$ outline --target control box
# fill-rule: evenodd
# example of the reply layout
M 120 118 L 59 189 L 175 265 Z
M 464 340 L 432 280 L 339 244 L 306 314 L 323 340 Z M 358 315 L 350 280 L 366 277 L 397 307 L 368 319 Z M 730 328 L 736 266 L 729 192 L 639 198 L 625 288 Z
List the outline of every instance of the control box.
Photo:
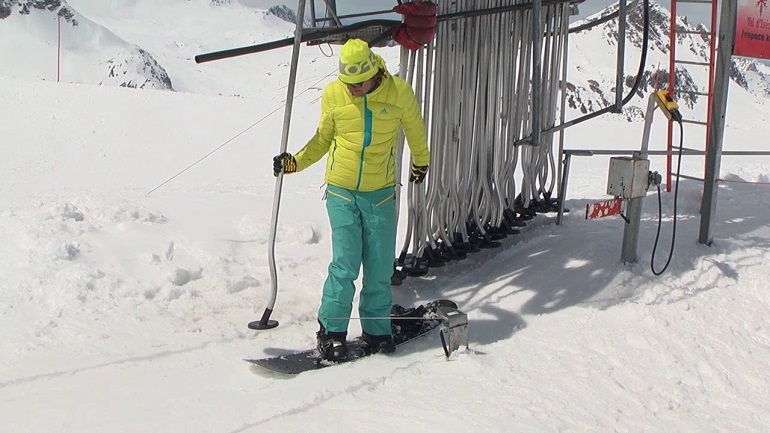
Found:
M 607 190 L 607 194 L 624 199 L 640 198 L 646 196 L 649 186 L 649 160 L 645 159 L 629 157 L 612 157 L 610 161 Z

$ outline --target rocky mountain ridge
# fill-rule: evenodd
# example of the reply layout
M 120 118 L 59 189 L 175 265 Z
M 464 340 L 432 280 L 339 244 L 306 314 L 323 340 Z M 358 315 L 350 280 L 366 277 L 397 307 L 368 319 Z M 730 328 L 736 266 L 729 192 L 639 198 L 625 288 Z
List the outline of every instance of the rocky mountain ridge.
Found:
M 643 99 L 652 91 L 668 88 L 669 79 L 670 11 L 653 0 L 650 4 L 648 54 L 641 81 L 636 94 Z M 574 59 L 570 62 L 581 77 L 587 77 L 583 82 L 568 73 L 567 98 L 570 108 L 587 113 L 612 104 L 615 97 L 615 76 L 598 72 L 590 65 L 596 60 L 589 55 L 582 59 Z M 693 25 L 684 17 L 677 17 L 676 59 L 708 64 L 710 55 L 709 30 L 702 24 Z M 626 93 L 630 91 L 634 82 L 643 44 L 644 26 L 643 2 L 639 0 L 629 11 L 626 30 L 624 89 Z M 676 69 L 676 97 L 681 105 L 690 109 L 703 104 L 703 94 L 708 92 L 708 75 L 706 66 L 679 64 Z M 770 68 L 755 60 L 735 57 L 732 61 L 730 77 L 734 84 L 761 98 L 770 98 Z M 616 52 L 619 32 L 616 19 L 586 30 L 570 35 L 570 44 L 582 46 L 585 52 L 604 53 L 603 62 L 612 62 Z M 615 4 L 583 21 L 572 25 L 575 26 L 600 19 L 617 11 L 619 6 Z M 625 116 L 630 120 L 637 118 L 642 114 L 641 104 L 633 102 L 624 109 Z
M 61 16 L 63 31 L 73 33 L 72 39 L 86 40 L 85 47 L 69 47 L 80 56 L 86 49 L 92 51 L 93 61 L 82 61 L 79 67 L 92 70 L 98 81 L 75 81 L 90 84 L 100 84 L 139 88 L 174 90 L 171 77 L 162 63 L 146 48 L 122 39 L 103 26 L 81 15 L 64 0 L 0 0 L 0 20 L 18 24 L 10 34 L 12 38 L 39 39 L 39 45 L 50 47 L 52 35 L 40 35 L 40 26 L 35 25 L 34 20 L 47 22 Z M 618 33 L 618 20 L 610 20 L 604 24 L 570 35 L 570 67 L 567 78 L 567 100 L 571 109 L 586 113 L 611 105 L 614 100 L 615 74 L 598 69 L 597 65 L 614 67 Z M 650 9 L 649 42 L 648 55 L 641 82 L 637 90 L 638 97 L 643 97 L 655 89 L 668 87 L 668 63 L 670 14 L 668 10 L 653 0 Z M 681 17 L 677 20 L 677 56 L 690 61 L 707 62 L 710 52 L 706 26 L 689 24 L 685 18 Z M 770 97 L 770 67 L 750 59 L 734 58 L 731 78 L 735 84 L 760 97 Z M 641 56 L 644 23 L 640 0 L 629 11 L 626 41 L 626 65 L 623 82 L 627 93 L 635 82 L 638 60 Z M 693 108 L 703 97 L 697 94 L 707 92 L 707 74 L 696 67 L 677 67 L 677 97 L 683 106 Z M 260 13 L 273 15 L 287 22 L 296 22 L 296 16 L 291 8 L 281 5 L 268 6 Z M 231 7 L 240 0 L 197 0 L 213 7 Z M 630 119 L 637 118 L 642 109 L 635 99 L 627 108 L 626 116 Z M 615 12 L 619 6 L 613 5 L 583 22 L 597 20 Z M 183 8 L 192 2 L 182 2 L 179 6 L 169 1 L 170 8 Z M 0 24 L 0 37 L 3 29 Z

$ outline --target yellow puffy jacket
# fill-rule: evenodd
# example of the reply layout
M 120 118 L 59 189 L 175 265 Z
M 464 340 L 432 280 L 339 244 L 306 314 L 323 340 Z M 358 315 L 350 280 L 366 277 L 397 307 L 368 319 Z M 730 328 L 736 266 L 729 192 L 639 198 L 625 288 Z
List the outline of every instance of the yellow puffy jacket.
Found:
M 370 93 L 362 97 L 355 97 L 350 94 L 345 84 L 337 80 L 327 85 L 323 92 L 319 125 L 315 135 L 295 156 L 298 172 L 320 160 L 328 152 L 325 180 L 328 184 L 356 191 L 375 191 L 395 184 L 396 143 L 400 125 L 402 125 L 415 165 L 428 166 L 430 158 L 424 122 L 418 108 L 418 104 L 411 86 L 404 80 L 386 73 L 378 87 Z

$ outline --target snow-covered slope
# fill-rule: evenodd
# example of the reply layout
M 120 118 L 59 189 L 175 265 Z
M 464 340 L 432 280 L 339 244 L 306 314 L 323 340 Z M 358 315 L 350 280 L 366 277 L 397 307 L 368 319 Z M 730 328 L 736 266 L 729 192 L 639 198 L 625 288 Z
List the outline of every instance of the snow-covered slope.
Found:
M 607 159 L 598 157 L 573 158 L 564 226 L 552 225 L 552 217 L 541 215 L 517 237 L 506 239 L 502 248 L 481 252 L 393 288 L 395 301 L 407 306 L 439 297 L 455 299 L 470 318 L 471 349 L 445 360 L 436 334 L 398 352 L 289 379 L 261 375 L 241 360 L 313 346 L 317 307 L 330 256 L 330 231 L 322 197 L 323 163 L 284 179 L 275 250 L 279 293 L 273 317 L 281 326 L 258 334 L 245 326 L 260 316 L 270 295 L 271 279 L 267 255 L 275 183 L 270 161 L 279 148 L 289 49 L 196 66 L 189 57 L 202 52 L 261 42 L 251 34 L 264 30 L 267 41 L 290 28 L 235 1 L 215 7 L 190 1 L 173 9 L 170 0 L 70 1 L 82 14 L 127 41 L 137 40 L 168 69 L 177 92 L 142 91 L 83 83 L 40 81 L 35 64 L 13 78 L 0 74 L 0 428 L 4 432 L 301 432 L 358 431 L 527 432 L 560 431 L 763 432 L 770 423 L 770 383 L 765 379 L 770 361 L 770 297 L 768 293 L 770 162 L 760 157 L 723 158 L 714 246 L 697 244 L 701 184 L 683 180 L 678 199 L 677 243 L 669 270 L 657 278 L 649 270 L 658 220 L 657 196 L 645 199 L 637 265 L 619 264 L 623 222 L 619 217 L 587 222 L 580 211 L 587 203 L 605 198 Z M 336 56 L 326 58 L 318 47 L 304 47 L 288 150 L 295 151 L 315 132 L 320 85 L 334 78 Z M 770 107 L 746 90 L 733 85 L 724 146 L 766 151 L 762 137 L 770 136 Z M 574 148 L 638 148 L 643 124 L 608 115 L 567 129 L 567 145 Z M 672 226 L 673 194 L 665 194 L 656 268 L 667 258 Z M 151 194 L 146 193 L 220 145 L 221 149 Z M 597 54 L 591 67 L 603 73 L 614 68 L 614 57 Z M 702 159 L 685 159 L 683 173 L 702 169 Z M 665 122 L 654 122 L 653 140 L 665 137 Z M 23 54 L 34 57 L 50 48 L 34 44 Z M 398 49 L 378 49 L 394 66 Z M 360 327 L 353 321 L 349 333 L 357 335 Z
M 645 200 L 638 264 L 626 267 L 618 263 L 623 220 L 586 221 L 579 209 L 604 196 L 606 160 L 585 157 L 574 162 L 565 225 L 557 227 L 542 215 L 518 237 L 506 240 L 503 248 L 478 253 L 393 289 L 396 302 L 409 305 L 437 297 L 454 298 L 470 318 L 471 349 L 446 362 L 436 334 L 396 353 L 285 380 L 252 372 L 242 360 L 313 346 L 318 301 L 329 258 L 330 231 L 321 195 L 323 163 L 284 180 L 276 249 L 279 295 L 273 316 L 281 325 L 270 332 L 251 332 L 245 324 L 259 318 L 270 294 L 271 279 L 266 256 L 274 186 L 270 163 L 280 137 L 280 113 L 266 119 L 197 166 L 147 197 L 146 192 L 267 114 L 259 99 L 148 91 L 0 78 L 0 291 L 0 415 L 4 432 L 188 432 L 469 431 L 763 431 L 770 422 L 770 385 L 763 379 L 770 361 L 770 298 L 767 293 L 770 195 L 764 186 L 728 183 L 721 187 L 715 246 L 697 245 L 699 185 L 684 181 L 679 196 L 678 242 L 670 269 L 659 279 L 648 271 L 657 221 L 656 196 Z M 609 146 L 641 135 L 641 124 L 605 117 L 569 130 L 572 146 Z M 767 107 L 757 107 L 759 117 L 730 121 L 727 140 L 763 149 L 753 137 L 770 134 Z M 725 179 L 768 182 L 770 163 L 759 159 L 726 158 L 722 166 Z M 292 150 L 313 134 L 317 112 L 315 94 L 305 93 L 295 103 Z M 657 266 L 667 257 L 671 228 L 672 195 L 666 195 Z M 653 136 L 661 137 L 663 122 L 657 122 Z M 701 162 L 689 160 L 687 171 Z M 360 331 L 353 321 L 351 335 Z

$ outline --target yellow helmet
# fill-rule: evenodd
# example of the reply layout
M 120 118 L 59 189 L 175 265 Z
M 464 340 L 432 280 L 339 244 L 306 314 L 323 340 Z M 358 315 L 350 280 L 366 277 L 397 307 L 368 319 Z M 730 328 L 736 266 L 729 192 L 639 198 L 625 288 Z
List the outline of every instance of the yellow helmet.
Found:
M 358 39 L 350 39 L 341 48 L 339 60 L 339 69 L 338 76 L 341 81 L 347 84 L 355 84 L 363 82 L 370 79 L 375 76 L 378 71 L 378 66 L 375 54 L 370 49 L 368 45 L 365 41 Z

